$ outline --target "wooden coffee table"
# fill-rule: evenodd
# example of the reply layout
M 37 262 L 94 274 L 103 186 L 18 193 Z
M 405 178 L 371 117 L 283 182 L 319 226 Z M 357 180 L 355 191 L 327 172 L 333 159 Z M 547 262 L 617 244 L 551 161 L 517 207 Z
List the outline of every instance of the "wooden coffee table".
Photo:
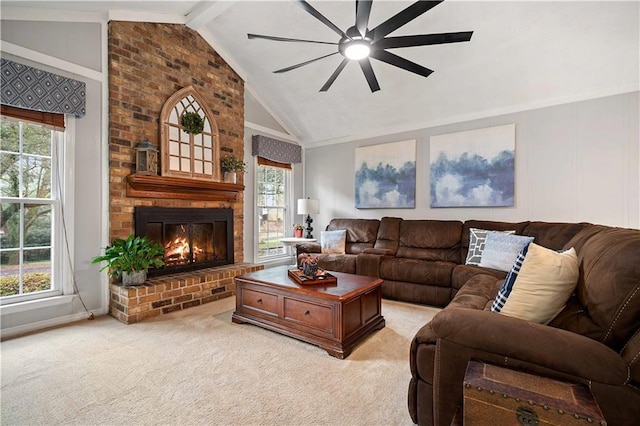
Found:
M 374 331 L 385 327 L 385 321 L 381 313 L 381 288 L 382 280 L 378 278 L 335 272 L 329 272 L 337 278 L 337 284 L 329 285 L 301 285 L 288 276 L 288 266 L 283 266 L 259 271 L 235 277 L 236 289 L 236 310 L 232 316 L 233 323 L 250 323 L 318 346 L 327 351 L 329 355 L 342 359 L 347 357 L 357 343 Z

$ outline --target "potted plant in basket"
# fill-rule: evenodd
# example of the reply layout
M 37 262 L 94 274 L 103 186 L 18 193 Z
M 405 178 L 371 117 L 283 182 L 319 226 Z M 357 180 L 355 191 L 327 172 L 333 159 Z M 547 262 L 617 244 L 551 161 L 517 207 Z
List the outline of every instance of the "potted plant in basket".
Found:
M 221 158 L 221 168 L 224 174 L 224 182 L 236 183 L 237 179 L 237 172 L 246 172 L 246 163 L 240 160 L 233 155 L 227 155 Z
M 164 249 L 161 244 L 149 240 L 145 237 L 136 236 L 132 234 L 126 240 L 122 239 L 114 239 L 111 245 L 106 247 L 103 255 L 94 257 L 92 263 L 106 262 L 106 265 L 101 268 L 100 271 L 108 268 L 111 276 L 116 278 L 122 276 L 122 285 L 136 285 L 143 284 L 146 280 L 147 276 L 147 272 L 150 267 L 159 267 L 165 265 L 162 257 L 164 254 Z

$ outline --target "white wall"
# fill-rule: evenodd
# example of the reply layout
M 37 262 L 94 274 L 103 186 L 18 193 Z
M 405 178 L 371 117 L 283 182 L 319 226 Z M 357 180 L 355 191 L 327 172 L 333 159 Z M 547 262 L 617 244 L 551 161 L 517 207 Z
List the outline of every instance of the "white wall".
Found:
M 106 91 L 107 77 L 103 71 L 106 61 L 105 43 L 106 31 L 103 23 L 57 23 L 18 21 L 1 21 L 2 56 L 12 60 L 82 81 L 86 83 L 86 116 L 75 120 L 75 203 L 64 207 L 73 209 L 74 225 L 73 245 L 76 282 L 83 300 L 89 310 L 97 315 L 107 313 L 106 278 L 99 271 L 99 266 L 90 263 L 92 257 L 100 253 L 107 242 L 103 240 L 107 234 L 106 213 L 107 207 L 103 201 L 108 187 L 103 178 L 106 144 L 105 136 L 106 112 L 103 95 Z M 88 317 L 77 297 L 71 297 L 43 307 L 38 303 L 20 304 L 2 308 L 1 324 L 3 337 Z
M 640 178 L 639 93 L 635 92 L 591 100 L 404 133 L 306 149 L 305 174 L 307 195 L 320 200 L 321 213 L 315 218 L 316 229 L 323 229 L 333 217 L 379 218 L 385 216 L 396 216 L 411 219 L 479 219 L 505 221 L 535 220 L 569 222 L 585 221 L 607 225 L 640 228 Z M 494 126 L 510 123 L 516 124 L 516 201 L 512 208 L 430 208 L 429 191 L 429 136 Z M 355 209 L 354 167 L 356 147 L 399 141 L 417 139 L 416 209 Z

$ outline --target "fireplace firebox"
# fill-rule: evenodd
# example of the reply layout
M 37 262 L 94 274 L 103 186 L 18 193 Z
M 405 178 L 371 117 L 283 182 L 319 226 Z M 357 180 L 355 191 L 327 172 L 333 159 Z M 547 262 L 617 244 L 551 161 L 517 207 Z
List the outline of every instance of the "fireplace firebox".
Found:
M 157 268 L 149 270 L 149 276 L 168 274 L 229 264 L 234 264 L 233 217 L 233 209 L 219 208 L 186 208 L 152 207 L 135 207 L 134 213 L 135 221 L 135 235 L 144 236 L 163 245 L 165 251 L 164 258 L 165 266 Z

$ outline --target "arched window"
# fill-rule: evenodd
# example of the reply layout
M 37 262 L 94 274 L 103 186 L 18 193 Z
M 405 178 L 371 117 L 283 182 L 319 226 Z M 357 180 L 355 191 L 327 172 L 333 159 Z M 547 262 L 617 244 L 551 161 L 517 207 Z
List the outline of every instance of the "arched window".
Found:
M 219 140 L 217 124 L 203 98 L 194 90 L 191 85 L 178 91 L 167 100 L 161 112 L 161 164 L 162 176 L 167 176 L 220 181 Z M 186 114 L 198 120 L 193 114 L 197 114 L 201 121 L 202 131 L 189 131 L 189 126 L 182 120 Z

